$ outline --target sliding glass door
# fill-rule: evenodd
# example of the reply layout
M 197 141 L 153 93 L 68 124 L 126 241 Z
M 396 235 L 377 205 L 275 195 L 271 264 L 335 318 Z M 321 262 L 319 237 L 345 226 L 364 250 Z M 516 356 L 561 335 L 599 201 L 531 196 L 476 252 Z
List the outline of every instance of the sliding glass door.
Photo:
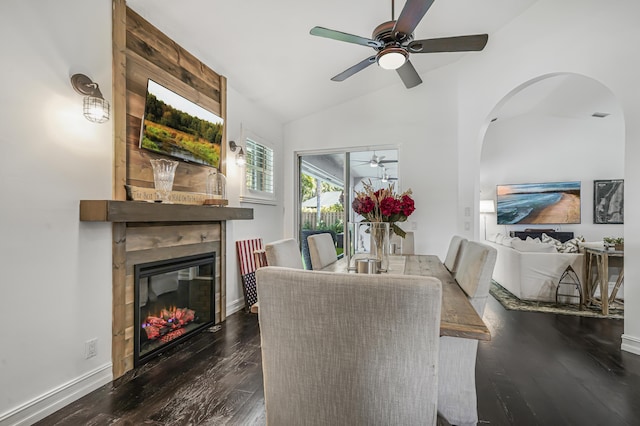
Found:
M 398 154 L 397 149 L 342 151 L 315 153 L 298 153 L 298 180 L 299 196 L 298 200 L 299 234 L 305 267 L 310 268 L 308 256 L 306 256 L 306 238 L 310 233 L 328 232 L 335 238 L 337 256 L 342 255 L 344 244 L 344 225 L 353 218 L 351 205 L 355 192 L 361 190 L 364 182 L 370 182 L 374 187 L 381 188 L 398 179 Z

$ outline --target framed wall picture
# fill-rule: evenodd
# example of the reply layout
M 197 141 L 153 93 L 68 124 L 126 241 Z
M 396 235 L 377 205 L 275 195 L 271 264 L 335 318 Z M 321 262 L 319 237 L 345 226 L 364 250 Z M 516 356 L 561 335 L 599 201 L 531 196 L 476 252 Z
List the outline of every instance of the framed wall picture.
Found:
M 618 179 L 616 180 L 594 180 L 594 211 L 593 216 L 594 220 L 594 224 L 624 224 L 624 179 Z

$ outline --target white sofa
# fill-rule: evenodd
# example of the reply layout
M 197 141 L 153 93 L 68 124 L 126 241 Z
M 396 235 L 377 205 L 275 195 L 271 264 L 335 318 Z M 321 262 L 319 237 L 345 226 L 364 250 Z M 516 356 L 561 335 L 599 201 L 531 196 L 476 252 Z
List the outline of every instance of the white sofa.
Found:
M 540 252 L 522 251 L 512 247 L 514 239 L 504 236 L 502 240 L 499 235 L 496 243 L 491 237 L 485 243 L 497 249 L 497 258 L 492 279 L 520 299 L 538 301 L 555 302 L 556 290 L 558 282 L 566 268 L 570 265 L 576 273 L 581 283 L 583 283 L 583 253 Z M 561 293 L 578 295 L 578 291 L 568 286 L 563 286 Z M 578 303 L 578 299 L 566 297 L 561 302 Z M 519 244 L 519 246 L 526 246 L 526 244 Z M 518 247 L 523 250 L 527 248 Z M 545 243 L 536 243 L 542 245 Z

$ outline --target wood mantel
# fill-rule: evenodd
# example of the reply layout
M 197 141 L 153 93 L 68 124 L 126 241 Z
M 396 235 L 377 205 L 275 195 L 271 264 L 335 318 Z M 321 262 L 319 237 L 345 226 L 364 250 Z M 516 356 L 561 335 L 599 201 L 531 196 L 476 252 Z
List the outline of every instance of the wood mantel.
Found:
M 253 209 L 248 208 L 221 207 L 193 205 L 152 203 L 141 201 L 95 200 L 80 200 L 80 221 L 124 222 L 142 222 L 146 223 L 157 222 L 207 222 L 231 220 L 253 220 Z

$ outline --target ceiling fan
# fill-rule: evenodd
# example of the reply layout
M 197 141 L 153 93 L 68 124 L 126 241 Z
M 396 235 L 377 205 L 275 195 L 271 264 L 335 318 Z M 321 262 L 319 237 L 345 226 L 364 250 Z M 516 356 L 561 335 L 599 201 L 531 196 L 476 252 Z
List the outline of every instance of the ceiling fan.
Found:
M 367 38 L 317 26 L 311 29 L 310 34 L 335 40 L 357 44 L 373 48 L 376 53 L 335 76 L 330 80 L 337 81 L 342 81 L 364 69 L 375 62 L 383 69 L 395 69 L 407 88 L 412 88 L 423 82 L 408 58 L 410 53 L 458 52 L 469 51 L 481 51 L 487 43 L 488 35 L 484 34 L 419 40 L 413 40 L 413 32 L 435 0 L 408 0 L 396 21 L 394 15 L 394 0 L 392 0 L 392 19 L 377 26 L 374 30 L 371 38 Z
M 395 160 L 385 160 L 383 159 L 387 157 L 385 155 L 379 156 L 375 154 L 375 151 L 370 160 L 355 160 L 357 161 L 368 165 L 373 168 L 378 167 L 384 167 L 384 164 L 391 163 L 396 163 L 399 161 Z
M 372 179 L 377 179 L 381 180 L 381 182 L 385 183 L 389 181 L 395 181 L 399 179 L 396 177 L 391 177 L 391 176 L 387 169 L 384 165 L 380 165 L 381 169 L 381 173 L 376 177 Z

